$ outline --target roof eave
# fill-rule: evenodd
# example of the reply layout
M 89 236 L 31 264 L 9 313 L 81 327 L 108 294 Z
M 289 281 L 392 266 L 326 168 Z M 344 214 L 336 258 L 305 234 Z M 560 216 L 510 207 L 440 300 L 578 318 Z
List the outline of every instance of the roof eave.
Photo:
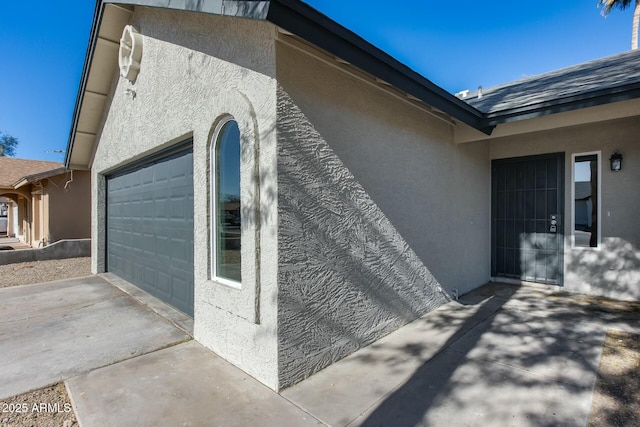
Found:
M 72 164 L 72 155 L 85 93 L 106 4 L 156 7 L 238 17 L 268 21 L 323 49 L 407 93 L 419 99 L 427 104 L 484 133 L 490 135 L 495 125 L 485 123 L 484 116 L 480 111 L 460 100 L 339 24 L 302 2 L 294 0 L 249 1 L 215 0 L 204 2 L 168 2 L 164 0 L 97 0 L 89 42 L 85 58 L 82 75 L 72 118 L 72 123 L 65 156 L 65 167 L 69 169 L 88 169 L 90 164 Z
M 55 169 L 38 173 L 25 176 L 21 178 L 13 184 L 13 188 L 17 189 L 25 185 L 47 178 L 65 173 L 68 170 L 64 167 Z
M 104 9 L 104 2 L 101 0 L 97 0 L 94 15 L 89 42 L 86 53 L 79 87 L 74 108 L 74 112 L 72 118 L 72 123 L 65 154 L 64 166 L 70 170 L 73 166 L 70 164 L 78 122 L 80 114 L 83 97 L 86 87 L 89 74 L 91 61 L 93 57 L 93 54 L 98 37 L 99 26 Z
M 26 178 L 22 178 L 12 185 L 13 189 L 18 189 L 30 183 Z
M 489 135 L 495 126 L 485 124 L 483 114 L 477 109 L 462 101 L 347 29 L 304 3 L 296 0 L 272 0 L 268 12 L 267 20 L 287 31 L 407 93 L 419 99 L 427 104 L 484 133 Z
M 82 74 L 72 118 L 72 123 L 67 145 L 64 164 L 67 169 L 89 169 L 90 164 L 71 163 L 75 140 L 78 130 L 78 124 L 89 77 L 91 66 L 99 37 L 100 27 L 103 18 L 106 5 L 111 4 L 116 5 L 158 7 L 170 9 L 214 14 L 232 16 L 253 19 L 266 19 L 269 1 L 223 0 L 216 0 L 192 2 L 174 2 L 163 0 L 97 0 L 87 51 L 85 57 Z
M 500 124 L 540 117 L 548 115 L 581 109 L 639 98 L 640 98 L 640 83 L 632 84 L 585 93 L 549 101 L 506 110 L 498 111 L 489 113 L 485 113 L 485 119 L 484 123 L 488 126 L 496 126 Z
M 250 0 L 219 0 L 197 1 L 178 1 L 156 0 L 103 0 L 103 3 L 109 3 L 136 6 L 156 7 L 161 8 L 195 12 L 219 15 L 240 17 L 249 19 L 266 20 L 270 2 L 269 0 L 254 1 Z

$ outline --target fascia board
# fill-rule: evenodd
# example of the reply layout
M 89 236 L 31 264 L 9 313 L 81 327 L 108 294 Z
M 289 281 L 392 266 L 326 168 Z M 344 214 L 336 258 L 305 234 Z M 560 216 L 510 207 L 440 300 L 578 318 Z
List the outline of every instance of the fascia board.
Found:
M 449 93 L 344 27 L 302 2 L 295 0 L 272 0 L 268 12 L 267 20 L 289 32 L 374 76 L 411 95 L 431 106 L 487 134 L 491 133 L 493 126 L 484 123 L 484 115 L 478 110 Z

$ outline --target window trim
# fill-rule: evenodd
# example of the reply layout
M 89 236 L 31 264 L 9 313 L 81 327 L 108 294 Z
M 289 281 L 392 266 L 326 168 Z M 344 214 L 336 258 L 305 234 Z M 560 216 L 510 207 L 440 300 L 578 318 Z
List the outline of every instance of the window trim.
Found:
M 216 177 L 217 158 L 216 153 L 221 132 L 227 124 L 233 121 L 240 127 L 236 119 L 230 115 L 226 115 L 217 124 L 212 135 L 209 150 L 209 248 L 209 279 L 214 282 L 223 285 L 236 289 L 242 289 L 242 281 L 238 282 L 233 280 L 218 276 L 216 267 L 217 263 L 217 235 L 218 231 L 217 222 L 217 195 L 216 186 L 217 182 Z M 241 226 L 241 248 L 242 246 L 242 228 Z M 240 202 L 242 208 L 242 196 Z M 242 137 L 239 142 L 241 145 Z M 241 259 L 241 267 L 242 265 L 242 257 Z
M 602 244 L 602 159 L 601 150 L 596 151 L 573 153 L 571 156 L 571 179 L 570 183 L 571 187 L 571 227 L 570 231 L 571 249 L 576 250 L 591 250 L 600 251 Z M 586 156 L 595 156 L 597 157 L 597 168 L 598 176 L 597 189 L 598 193 L 597 204 L 597 216 L 598 220 L 597 229 L 597 246 L 593 247 L 587 246 L 576 246 L 575 241 L 575 168 L 576 158 Z

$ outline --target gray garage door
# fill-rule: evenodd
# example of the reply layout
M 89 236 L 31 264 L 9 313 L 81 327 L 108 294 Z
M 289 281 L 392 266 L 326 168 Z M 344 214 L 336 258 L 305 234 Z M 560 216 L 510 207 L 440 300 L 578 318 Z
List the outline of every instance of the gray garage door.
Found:
M 107 177 L 107 251 L 107 270 L 130 282 L 187 314 L 193 317 L 193 159 L 192 148 L 147 159 Z

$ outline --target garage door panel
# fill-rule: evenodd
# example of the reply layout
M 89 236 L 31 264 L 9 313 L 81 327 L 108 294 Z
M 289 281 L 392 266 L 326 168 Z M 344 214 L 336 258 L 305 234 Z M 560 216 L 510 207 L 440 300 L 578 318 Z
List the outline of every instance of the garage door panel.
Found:
M 161 291 L 167 293 L 165 294 L 170 294 L 172 289 L 171 278 L 169 275 L 163 272 L 157 272 L 157 279 L 158 287 Z
M 192 151 L 188 150 L 129 169 L 124 172 L 107 177 L 107 266 L 108 270 L 188 314 L 193 315 L 193 162 Z
M 194 294 L 186 292 L 187 286 L 186 280 L 184 280 L 179 277 L 172 277 L 172 293 L 177 300 L 181 301 L 182 304 L 186 305 L 193 304 L 192 295 Z

